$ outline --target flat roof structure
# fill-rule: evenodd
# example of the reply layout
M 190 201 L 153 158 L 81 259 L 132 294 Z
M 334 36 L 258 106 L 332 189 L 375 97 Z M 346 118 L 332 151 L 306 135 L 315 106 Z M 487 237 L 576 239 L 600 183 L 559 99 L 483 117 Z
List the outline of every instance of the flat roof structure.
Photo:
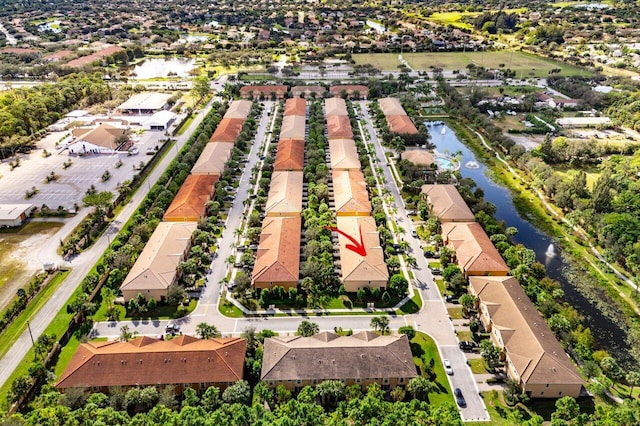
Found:
M 355 143 L 353 139 L 333 139 L 329 141 L 330 159 L 330 167 L 334 170 L 348 170 L 350 169 L 361 170 L 361 164 L 359 160 L 359 157 Z
M 266 216 L 272 217 L 300 216 L 302 209 L 303 172 L 299 171 L 275 171 L 272 175 L 270 188 L 265 208 Z
M 369 216 L 371 213 L 371 205 L 363 173 L 359 170 L 351 169 L 353 170 L 332 170 L 335 206 L 336 216 Z
M 169 126 L 176 118 L 176 114 L 170 111 L 162 110 L 155 113 L 147 120 L 143 124 L 144 127 L 148 129 L 159 129 L 166 130 Z
M 457 263 L 466 276 L 487 275 L 492 275 L 503 276 L 509 274 L 509 268 L 479 223 L 475 222 L 443 222 L 441 226 L 443 241 L 444 243 L 455 250 Z
M 435 214 L 441 222 L 470 222 L 475 220 L 475 216 L 466 203 L 458 191 L 455 185 L 423 185 L 421 189 L 422 197 L 426 199 L 433 214 Z
M 298 283 L 300 262 L 300 250 L 301 242 L 300 237 L 302 222 L 302 217 L 266 217 L 263 223 L 258 247 L 256 260 L 252 275 L 252 284 L 254 288 L 272 288 L 276 285 L 287 288 L 296 287 Z
M 402 152 L 401 157 L 402 160 L 406 160 L 418 166 L 431 166 L 435 161 L 434 155 L 429 151 L 421 149 L 409 149 Z
M 389 98 L 382 98 L 378 100 L 379 105 L 381 110 L 385 116 L 392 115 L 407 115 L 407 114 L 400 101 L 396 98 L 392 98 L 388 97 Z
M 584 383 L 574 364 L 570 360 L 544 319 L 524 291 L 515 277 L 481 277 L 469 277 L 469 290 L 479 298 L 480 309 L 485 325 L 489 324 L 492 340 L 504 349 L 507 360 L 506 365 L 511 377 L 519 381 L 524 391 L 532 397 L 547 397 L 556 398 L 567 395 L 577 398 Z
M 306 117 L 298 115 L 292 115 L 288 116 L 284 116 L 282 121 L 280 133 L 280 139 L 290 139 L 305 140 L 305 135 Z
M 196 222 L 202 218 L 206 212 L 206 204 L 211 198 L 214 192 L 214 184 L 220 179 L 218 175 L 199 175 L 190 174 L 186 179 L 180 188 L 173 201 L 166 211 L 163 220 L 169 222 Z
M 81 343 L 71 359 L 67 367 L 54 386 L 56 389 L 79 388 L 100 388 L 175 385 L 221 384 L 225 385 L 243 379 L 246 347 L 246 340 L 239 338 L 223 338 L 201 339 L 185 335 L 181 335 L 169 340 L 151 338 L 146 336 L 123 342 L 119 341 L 93 342 Z
M 123 111 L 142 113 L 143 112 L 152 112 L 162 110 L 166 106 L 168 101 L 172 96 L 172 94 L 153 92 L 143 92 L 133 96 L 115 109 Z
M 332 115 L 326 117 L 327 123 L 327 131 L 329 140 L 334 139 L 353 139 L 353 134 L 351 124 L 348 116 L 338 115 Z
M 387 115 L 386 117 L 389 130 L 390 133 L 410 135 L 418 134 L 418 131 L 414 124 L 409 116 L 405 115 Z
M 345 100 L 341 98 L 328 98 L 324 100 L 325 106 L 325 115 L 328 116 L 337 115 L 344 116 L 348 116 L 348 112 Z
M 186 252 L 190 247 L 192 234 L 197 227 L 197 222 L 160 222 L 153 233 L 125 279 L 120 287 L 126 301 L 136 297 L 140 293 L 147 297 L 150 293 L 158 302 L 161 297 L 155 297 L 155 294 L 160 294 L 166 291 L 170 285 L 174 283 L 177 277 L 177 266 L 183 259 Z
M 337 216 L 337 226 L 340 230 L 353 237 L 365 247 L 366 253 L 365 257 L 345 247 L 353 243 L 342 234 L 338 234 L 340 259 L 341 281 L 349 293 L 365 287 L 373 288 L 377 287 L 386 288 L 389 280 L 389 273 L 385 261 L 375 221 L 372 216 Z
M 237 100 L 230 103 L 226 112 L 222 118 L 237 119 L 241 119 L 246 120 L 251 112 L 252 106 L 252 102 L 247 100 Z
M 283 114 L 285 117 L 293 115 L 300 116 L 306 116 L 306 101 L 301 98 L 291 98 L 286 101 Z
M 304 167 L 304 146 L 305 144 L 303 140 L 289 139 L 280 139 L 274 163 L 274 171 L 302 171 Z
M 198 159 L 191 170 L 191 174 L 205 174 L 221 176 L 225 169 L 227 161 L 231 158 L 233 152 L 234 144 L 230 142 L 209 142 L 205 147 Z
M 32 204 L 0 204 L 0 227 L 2 226 L 11 227 L 16 226 L 20 226 L 27 217 L 36 207 Z
M 277 336 L 265 339 L 261 378 L 265 382 L 294 382 L 301 381 L 319 383 L 326 380 L 359 381 L 378 380 L 403 378 L 405 383 L 418 375 L 414 364 L 408 339 L 406 335 L 379 335 L 369 331 L 363 331 L 349 336 L 340 336 L 331 332 L 322 332 L 311 337 L 291 336 Z
M 599 126 L 604 125 L 609 125 L 613 123 L 609 117 L 564 117 L 556 120 L 556 123 L 563 127 L 570 128 L 583 128 Z
M 235 143 L 238 139 L 243 127 L 245 120 L 238 118 L 223 118 L 218 125 L 216 129 L 210 139 L 210 142 L 230 142 Z

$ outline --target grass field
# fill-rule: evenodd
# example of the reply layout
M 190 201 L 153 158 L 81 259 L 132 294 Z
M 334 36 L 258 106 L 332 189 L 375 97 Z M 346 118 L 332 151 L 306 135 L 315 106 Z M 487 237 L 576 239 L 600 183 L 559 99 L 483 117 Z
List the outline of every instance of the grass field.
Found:
M 408 53 L 403 56 L 415 70 L 428 70 L 430 66 L 438 67 L 447 70 L 455 70 L 464 69 L 468 65 L 472 63 L 488 68 L 499 69 L 501 64 L 504 64 L 504 68 L 510 68 L 516 72 L 516 77 L 529 77 L 529 73 L 533 72 L 536 77 L 546 77 L 551 69 L 558 68 L 562 70 L 561 75 L 577 75 L 582 74 L 586 75 L 590 73 L 575 67 L 534 55 L 513 51 L 499 51 L 495 52 L 440 52 Z
M 371 65 L 380 70 L 385 71 L 398 71 L 398 65 L 400 65 L 400 61 L 398 59 L 398 53 L 379 53 L 377 54 L 355 54 L 352 56 L 355 61 L 357 65 Z
M 436 374 L 436 378 L 435 383 L 438 389 L 437 391 L 429 394 L 428 402 L 436 406 L 447 401 L 453 403 L 453 397 L 436 344 L 431 337 L 421 332 L 417 332 L 415 337 L 411 341 L 411 348 L 415 364 L 423 371 L 425 362 L 430 363 L 432 359 L 434 360 L 433 369 Z
M 441 25 L 450 26 L 461 29 L 472 29 L 474 26 L 461 20 L 465 17 L 473 17 L 478 16 L 481 12 L 464 12 L 453 11 L 449 12 L 439 12 L 433 13 L 424 19 Z

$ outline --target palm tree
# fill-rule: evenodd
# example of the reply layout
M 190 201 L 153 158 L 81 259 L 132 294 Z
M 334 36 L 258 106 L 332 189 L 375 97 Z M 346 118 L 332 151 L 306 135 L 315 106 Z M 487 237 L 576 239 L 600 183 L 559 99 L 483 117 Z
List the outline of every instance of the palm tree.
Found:
M 319 328 L 318 324 L 305 320 L 303 320 L 298 327 L 296 334 L 300 336 L 307 337 L 313 336 L 319 332 Z
M 204 322 L 201 323 L 196 326 L 196 334 L 202 339 L 208 339 L 220 337 L 221 335 L 216 326 Z
M 389 320 L 388 316 L 376 316 L 371 319 L 370 326 L 376 331 L 383 335 L 390 333 Z

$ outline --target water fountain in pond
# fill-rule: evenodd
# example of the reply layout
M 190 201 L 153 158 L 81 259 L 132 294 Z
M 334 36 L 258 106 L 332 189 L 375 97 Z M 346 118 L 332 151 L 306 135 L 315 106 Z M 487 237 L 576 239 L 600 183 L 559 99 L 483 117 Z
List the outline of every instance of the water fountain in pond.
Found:
M 545 253 L 545 255 L 547 258 L 551 258 L 555 257 L 556 253 L 555 252 L 555 248 L 553 244 L 550 244 L 547 249 Z

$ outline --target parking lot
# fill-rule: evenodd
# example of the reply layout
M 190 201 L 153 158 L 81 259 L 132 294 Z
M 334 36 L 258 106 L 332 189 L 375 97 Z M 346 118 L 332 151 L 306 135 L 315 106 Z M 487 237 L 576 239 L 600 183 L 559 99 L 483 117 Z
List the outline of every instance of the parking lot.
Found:
M 145 154 L 148 148 L 153 149 L 165 135 L 162 131 L 148 131 L 140 135 L 134 134 L 133 138 L 139 153 L 131 156 L 127 152 L 105 155 L 93 155 L 77 156 L 69 155 L 68 151 L 56 149 L 56 142 L 61 140 L 67 132 L 52 132 L 36 144 L 37 148 L 29 154 L 20 155 L 20 166 L 11 170 L 10 159 L 0 163 L 0 203 L 31 203 L 39 207 L 45 204 L 52 209 L 57 209 L 59 205 L 72 210 L 75 203 L 82 207 L 82 199 L 90 186 L 94 185 L 97 191 L 111 191 L 117 194 L 117 184 L 131 179 L 137 172 L 134 167 L 139 168 L 141 162 L 146 164 L 152 157 Z M 35 187 L 38 192 L 29 199 L 25 198 L 26 192 Z M 112 177 L 107 182 L 102 182 L 102 175 L 108 170 Z M 58 177 L 47 184 L 47 177 L 52 171 Z M 45 158 L 44 149 L 52 155 Z M 65 163 L 69 164 L 69 160 L 71 164 L 65 168 Z M 123 163 L 117 168 L 119 162 Z

